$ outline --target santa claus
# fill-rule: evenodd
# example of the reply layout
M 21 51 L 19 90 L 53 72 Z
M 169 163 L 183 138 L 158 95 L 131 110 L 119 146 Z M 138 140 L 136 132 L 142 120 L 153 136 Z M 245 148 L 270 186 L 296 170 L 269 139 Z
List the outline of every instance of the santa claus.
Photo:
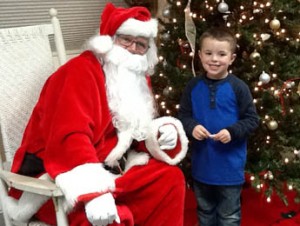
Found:
M 157 34 L 157 21 L 151 18 L 150 12 L 145 7 L 118 8 L 108 2 L 102 14 L 100 29 L 100 34 L 88 41 L 88 49 L 59 68 L 46 82 L 26 128 L 21 146 L 16 153 L 12 168 L 12 172 L 54 180 L 65 195 L 65 207 L 68 212 L 69 224 L 74 226 L 119 224 L 118 225 L 183 226 L 183 216 L 185 185 L 184 175 L 176 165 L 186 156 L 188 142 L 181 124 L 177 119 L 170 117 L 157 117 L 154 99 L 152 95 L 149 77 L 154 72 L 154 68 L 158 61 L 156 53 L 155 38 Z M 53 205 L 51 200 L 30 194 L 12 190 L 11 196 L 6 203 L 10 215 L 15 219 L 25 221 L 34 216 L 50 224 L 55 224 Z M 121 160 L 125 160 L 126 155 L 125 167 L 120 166 Z M 20 208 L 25 202 L 28 208 Z

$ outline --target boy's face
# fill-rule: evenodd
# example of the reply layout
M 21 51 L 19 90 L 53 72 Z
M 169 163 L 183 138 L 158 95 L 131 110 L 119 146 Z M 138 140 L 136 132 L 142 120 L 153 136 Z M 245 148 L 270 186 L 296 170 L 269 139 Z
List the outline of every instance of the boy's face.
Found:
M 211 38 L 206 38 L 202 40 L 202 46 L 200 50 L 199 51 L 199 56 L 202 64 L 204 68 L 207 73 L 207 76 L 212 79 L 220 79 L 225 78 L 228 74 L 228 68 L 232 63 L 235 59 L 236 55 L 232 52 L 230 43 L 227 41 L 221 41 Z

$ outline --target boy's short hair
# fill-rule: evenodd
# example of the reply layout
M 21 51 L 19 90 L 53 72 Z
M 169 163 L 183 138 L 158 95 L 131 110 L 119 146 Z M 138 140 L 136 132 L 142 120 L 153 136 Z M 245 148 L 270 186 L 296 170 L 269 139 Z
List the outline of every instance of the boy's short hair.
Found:
M 232 53 L 234 53 L 236 51 L 237 43 L 236 37 L 232 31 L 226 27 L 213 27 L 203 32 L 199 39 L 199 47 L 201 51 L 202 44 L 204 39 L 206 38 L 210 38 L 215 39 L 219 41 L 226 41 L 230 43 Z

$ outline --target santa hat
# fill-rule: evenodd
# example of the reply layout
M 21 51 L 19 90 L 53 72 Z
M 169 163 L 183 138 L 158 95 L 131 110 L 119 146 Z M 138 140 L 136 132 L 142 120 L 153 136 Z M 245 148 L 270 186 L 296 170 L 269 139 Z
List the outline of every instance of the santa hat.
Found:
M 136 36 L 140 36 L 149 38 L 149 44 L 150 48 L 147 52 L 147 56 L 150 68 L 153 69 L 157 62 L 157 50 L 154 39 L 157 35 L 158 23 L 156 19 L 151 18 L 151 14 L 147 8 L 143 7 L 134 7 L 128 8 L 116 7 L 111 3 L 107 3 L 103 11 L 101 16 L 100 31 L 100 35 L 95 36 L 89 43 L 89 48 L 95 52 L 99 54 L 104 54 L 108 52 L 112 47 L 113 43 L 113 36 L 117 34 L 122 34 Z
M 157 33 L 157 20 L 151 18 L 151 15 L 147 8 L 143 7 L 121 8 L 122 7 L 116 8 L 112 3 L 108 3 L 104 9 L 101 18 L 100 35 L 106 35 L 113 36 L 117 33 L 125 34 L 135 36 L 141 36 L 145 37 L 152 38 L 156 37 Z

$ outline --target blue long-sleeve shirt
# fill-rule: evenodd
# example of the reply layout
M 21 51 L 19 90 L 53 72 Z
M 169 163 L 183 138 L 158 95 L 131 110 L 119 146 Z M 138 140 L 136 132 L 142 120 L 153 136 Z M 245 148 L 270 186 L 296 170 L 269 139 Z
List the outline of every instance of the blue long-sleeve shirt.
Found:
M 178 117 L 182 122 L 188 136 L 191 137 L 192 165 L 192 177 L 197 181 L 209 184 L 218 185 L 235 185 L 244 183 L 244 169 L 246 161 L 247 143 L 247 137 L 257 128 L 259 121 L 249 87 L 241 80 L 231 73 L 227 77 L 221 80 L 211 80 L 204 76 L 195 78 L 190 81 L 185 89 L 181 99 Z M 218 133 L 222 129 L 228 129 L 232 140 L 226 144 L 211 139 L 207 139 L 200 141 L 192 138 L 192 131 L 199 123 L 203 126 L 212 134 Z

